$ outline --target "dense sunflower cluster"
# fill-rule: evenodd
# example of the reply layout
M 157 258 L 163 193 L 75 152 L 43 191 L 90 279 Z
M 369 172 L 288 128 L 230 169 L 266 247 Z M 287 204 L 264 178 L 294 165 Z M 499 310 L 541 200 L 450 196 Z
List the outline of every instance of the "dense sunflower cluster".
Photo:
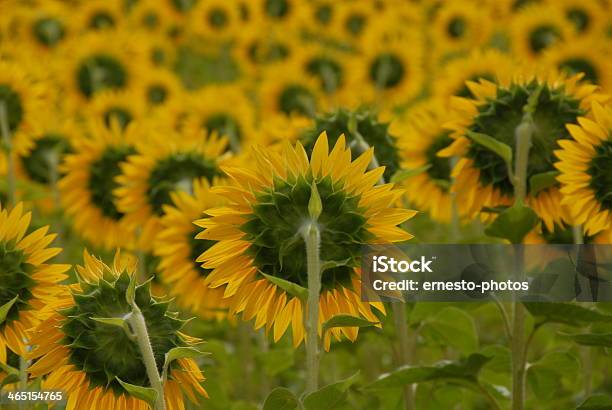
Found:
M 155 346 L 162 356 L 173 348 L 193 345 L 165 301 L 149 294 L 176 296 L 177 306 L 206 319 L 226 320 L 238 315 L 279 340 L 290 327 L 296 347 L 305 339 L 306 306 L 286 286 L 307 287 L 306 249 L 302 234 L 313 194 L 321 199 L 319 226 L 323 264 L 318 327 L 335 315 L 353 315 L 377 323 L 385 311 L 383 304 L 363 302 L 360 297 L 360 249 L 365 244 L 402 242 L 411 238 L 404 223 L 420 210 L 438 224 L 479 220 L 488 222 L 515 202 L 514 163 L 490 148 L 492 141 L 516 151 L 516 130 L 528 121 L 531 128 L 525 201 L 541 220 L 527 240 L 564 242 L 571 227 L 578 227 L 589 241 L 612 242 L 612 59 L 612 3 L 602 0 L 414 0 L 196 0 L 5 0 L 0 3 L 0 176 L 0 307 L 8 306 L 5 318 L 0 317 L 0 364 L 16 354 L 35 360 L 31 375 L 44 377 L 49 386 L 73 391 L 68 408 L 140 408 L 119 380 L 141 386 L 148 384 L 130 352 L 124 352 L 107 367 L 99 367 L 104 355 L 116 353 L 128 337 L 116 329 L 119 340 L 85 315 L 123 315 L 129 307 L 117 299 L 133 275 L 152 279 L 138 289 L 144 315 L 156 323 Z M 62 235 L 105 256 L 118 247 L 142 259 L 140 271 L 117 260 L 111 267 L 86 253 L 85 266 L 77 268 L 79 283 L 65 287 L 67 266 L 46 262 L 58 253 L 45 229 L 29 230 L 30 217 L 24 206 L 62 226 Z M 170 370 L 165 391 L 205 394 L 196 364 L 185 358 Z M 356 327 L 338 327 L 323 336 L 327 350 L 332 339 L 357 339 Z M 30 314 L 48 305 L 42 317 Z M 183 408 L 183 402 L 169 403 L 169 408 Z

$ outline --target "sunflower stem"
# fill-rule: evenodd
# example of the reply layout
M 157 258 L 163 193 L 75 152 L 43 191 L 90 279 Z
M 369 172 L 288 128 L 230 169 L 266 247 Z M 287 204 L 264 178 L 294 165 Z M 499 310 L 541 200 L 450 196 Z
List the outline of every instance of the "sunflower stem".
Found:
M 526 312 L 521 302 L 515 298 L 513 305 L 513 323 L 511 344 L 512 356 L 512 410 L 523 410 L 525 398 L 525 372 L 527 351 L 525 340 L 525 324 Z M 525 109 L 525 113 L 522 121 L 518 126 L 515 133 L 516 141 L 515 166 L 513 184 L 516 203 L 523 204 L 527 193 L 527 177 L 529 153 L 532 143 L 532 138 L 535 127 L 532 115 L 537 99 L 531 100 Z M 524 250 L 519 244 L 516 248 L 516 260 L 515 273 L 517 282 L 524 279 Z
M 9 206 L 14 206 L 16 201 L 16 185 L 15 166 L 12 151 L 12 138 L 9 126 L 7 107 L 5 101 L 0 101 L 0 131 L 2 135 L 2 140 L 6 150 L 7 164 L 7 201 Z
M 154 409 L 157 410 L 166 410 L 163 382 L 158 369 L 153 350 L 149 337 L 146 322 L 142 313 L 136 303 L 132 304 L 132 313 L 128 316 L 128 321 L 132 328 L 136 336 L 136 340 L 143 359 L 147 375 L 149 379 L 151 386 L 157 393 L 157 398 Z
M 414 340 L 409 340 L 407 321 L 406 308 L 404 301 L 391 303 L 396 327 L 396 332 L 398 337 L 400 366 L 408 365 L 412 365 L 412 356 Z M 405 386 L 403 394 L 404 395 L 405 407 L 406 410 L 411 410 L 415 409 L 413 384 L 410 384 Z
M 320 238 L 320 230 L 316 222 L 312 222 L 306 225 L 302 233 L 306 247 L 308 285 L 307 314 L 305 323 L 306 331 L 306 362 L 307 368 L 306 393 L 311 393 L 318 389 L 319 358 L 318 335 L 319 299 L 321 284 Z

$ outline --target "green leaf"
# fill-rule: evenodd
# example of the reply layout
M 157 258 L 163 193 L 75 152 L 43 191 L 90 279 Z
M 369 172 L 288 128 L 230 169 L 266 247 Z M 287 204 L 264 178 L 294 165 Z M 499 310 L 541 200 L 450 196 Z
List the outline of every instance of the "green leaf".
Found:
M 268 396 L 265 401 L 263 406 L 263 410 L 293 410 L 298 409 L 300 405 L 298 398 L 288 389 L 283 387 L 278 387 L 273 390 Z
M 346 379 L 328 385 L 318 390 L 307 395 L 303 400 L 305 409 L 308 410 L 333 409 L 338 407 L 346 401 L 347 393 L 348 389 L 358 381 L 359 377 L 359 371 Z
M 461 309 L 454 307 L 447 307 L 425 320 L 423 327 L 423 335 L 433 342 L 437 344 L 449 345 L 457 349 L 466 355 L 478 350 L 478 338 L 474 321 L 470 315 Z
M 19 370 L 7 364 L 0 362 L 0 370 L 8 374 L 9 375 L 15 375 L 19 376 Z
M 599 323 L 612 322 L 612 316 L 571 303 L 534 302 L 525 302 L 524 304 L 527 310 L 541 322 L 550 322 L 567 324 L 577 326 L 592 323 Z
M 574 382 L 580 370 L 580 364 L 577 358 L 568 352 L 552 352 L 547 354 L 535 363 L 530 366 L 527 371 L 527 380 L 528 384 L 538 399 L 543 400 L 550 400 L 557 397 L 563 393 L 563 379 L 568 378 Z
M 559 333 L 562 335 L 571 339 L 576 343 L 582 345 L 589 346 L 608 347 L 612 348 L 612 333 L 593 333 L 575 334 Z
M 529 194 L 532 196 L 545 189 L 553 186 L 558 184 L 557 177 L 560 173 L 557 171 L 550 171 L 536 174 L 530 177 L 529 182 Z
M 321 272 L 323 272 L 329 269 L 340 267 L 348 266 L 348 265 L 351 260 L 351 258 L 347 258 L 347 259 L 337 261 L 333 260 L 323 262 L 321 266 Z
M 476 386 L 478 374 L 484 365 L 491 359 L 481 354 L 475 353 L 462 360 L 453 362 L 447 361 L 440 362 L 432 366 L 404 366 L 390 373 L 384 374 L 377 380 L 366 387 L 366 389 L 378 389 L 401 388 L 408 384 L 418 383 L 430 381 L 444 381 L 464 385 L 466 384 Z
M 0 389 L 4 386 L 11 384 L 18 383 L 20 380 L 20 378 L 18 374 L 10 374 L 0 381 Z
M 506 164 L 509 169 L 512 165 L 512 158 L 513 156 L 511 147 L 501 142 L 486 134 L 468 131 L 466 136 L 474 142 L 484 147 L 493 152 L 502 158 Z
M 157 399 L 157 393 L 154 388 L 138 386 L 127 383 L 116 377 L 116 379 L 121 385 L 130 395 L 134 397 L 142 400 L 148 403 L 153 408 Z
M 341 327 L 370 327 L 379 324 L 379 322 L 373 322 L 366 319 L 360 317 L 343 314 L 339 315 L 335 315 L 328 320 L 323 323 L 322 328 L 324 333 L 332 328 Z
M 430 168 L 431 168 L 431 164 L 420 167 L 411 169 L 403 169 L 399 170 L 391 177 L 390 182 L 394 183 L 398 183 L 404 181 L 404 180 L 421 174 L 425 172 Z
M 589 397 L 581 404 L 580 404 L 577 410 L 612 410 L 612 397 L 600 394 Z
M 16 295 L 15 297 L 8 302 L 1 306 L 0 307 L 0 324 L 4 323 L 9 312 L 12 307 L 17 301 L 20 295 Z
M 313 181 L 311 184 L 311 192 L 308 205 L 309 216 L 311 217 L 313 221 L 317 221 L 322 211 L 322 204 L 320 195 L 319 195 L 316 183 Z
M 292 282 L 270 275 L 264 273 L 260 271 L 260 272 L 264 277 L 277 286 L 284 290 L 291 295 L 298 297 L 301 301 L 306 301 L 308 297 L 308 290 Z
M 165 355 L 165 360 L 163 370 L 164 380 L 170 365 L 174 361 L 180 359 L 202 357 L 211 353 L 203 352 L 193 347 L 176 347 L 169 350 Z
M 539 219 L 536 213 L 530 208 L 517 202 L 513 206 L 503 211 L 484 232 L 490 236 L 506 239 L 513 243 L 522 243 L 524 238 L 537 224 Z

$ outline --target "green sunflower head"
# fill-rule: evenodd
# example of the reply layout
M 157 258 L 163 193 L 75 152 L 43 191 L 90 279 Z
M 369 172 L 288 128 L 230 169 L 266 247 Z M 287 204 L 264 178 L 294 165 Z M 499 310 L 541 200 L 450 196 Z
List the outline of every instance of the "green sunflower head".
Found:
M 319 135 L 325 131 L 331 144 L 335 144 L 339 136 L 345 134 L 347 145 L 351 147 L 351 151 L 354 159 L 360 155 L 368 147 L 375 147 L 375 156 L 379 164 L 386 167 L 384 176 L 387 181 L 398 170 L 400 160 L 396 136 L 389 133 L 389 124 L 379 121 L 374 113 L 365 109 L 359 109 L 355 111 L 350 111 L 343 109 L 318 116 L 312 128 L 304 132 L 301 139 L 306 151 L 310 154 Z
M 285 180 L 275 179 L 273 187 L 257 195 L 257 201 L 253 208 L 253 213 L 240 229 L 246 234 L 246 238 L 251 244 L 247 252 L 252 256 L 259 270 L 307 288 L 307 273 L 305 244 L 300 233 L 301 226 L 309 217 L 308 206 L 313 183 L 312 174 L 295 177 L 291 176 Z M 373 235 L 367 230 L 367 220 L 359 206 L 360 197 L 347 193 L 339 184 L 328 176 L 316 181 L 317 191 L 324 206 L 317 222 L 321 227 L 321 260 L 334 261 L 334 266 L 325 270 L 322 276 L 322 289 L 333 289 L 341 286 L 351 288 L 354 269 L 359 266 L 362 245 L 371 240 Z
M 515 131 L 524 118 L 524 108 L 530 100 L 535 98 L 534 104 L 532 145 L 529 154 L 527 177 L 528 179 L 535 175 L 553 171 L 555 159 L 553 151 L 558 148 L 557 140 L 572 138 L 565 125 L 577 122 L 577 118 L 585 114 L 579 99 L 568 94 L 563 86 L 554 88 L 547 84 L 534 80 L 524 84 L 513 83 L 508 87 L 498 87 L 495 97 L 478 106 L 478 111 L 467 131 L 488 135 L 505 144 L 515 151 L 516 141 Z M 469 146 L 467 156 L 480 173 L 480 181 L 483 186 L 493 185 L 505 195 L 512 196 L 513 186 L 508 176 L 507 166 L 501 157 L 481 145 L 473 143 Z
M 107 267 L 102 276 L 93 281 L 80 281 L 81 291 L 72 291 L 73 306 L 59 312 L 63 318 L 61 329 L 64 335 L 60 343 L 70 350 L 69 362 L 86 374 L 91 387 L 102 387 L 112 389 L 116 396 L 127 393 L 117 379 L 136 386 L 150 386 L 149 380 L 143 365 L 143 359 L 137 343 L 125 329 L 96 320 L 100 318 L 128 318 L 133 309 L 127 302 L 126 294 L 130 285 L 130 275 L 126 270 L 117 275 Z M 164 365 L 166 353 L 176 347 L 185 346 L 178 333 L 185 322 L 178 319 L 176 314 L 168 311 L 169 301 L 159 299 L 151 296 L 150 281 L 135 287 L 135 301 L 145 319 L 158 370 L 161 374 Z
M 28 263 L 26 254 L 22 249 L 18 249 L 14 240 L 8 241 L 0 240 L 0 306 L 4 306 L 13 302 L 9 309 L 4 321 L 0 323 L 0 331 L 7 325 L 18 319 L 20 311 L 28 309 L 28 303 L 33 296 L 31 291 L 36 283 L 32 276 L 35 271 L 35 266 Z

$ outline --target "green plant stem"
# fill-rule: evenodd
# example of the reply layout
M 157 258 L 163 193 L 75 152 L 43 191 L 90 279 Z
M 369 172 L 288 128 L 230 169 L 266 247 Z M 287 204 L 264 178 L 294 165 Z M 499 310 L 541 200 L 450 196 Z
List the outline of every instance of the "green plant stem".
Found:
M 19 359 L 19 378 L 18 387 L 19 391 L 27 391 L 28 387 L 28 374 L 27 370 L 28 366 L 28 361 L 24 358 L 20 356 Z M 26 410 L 26 402 L 20 401 L 18 406 L 20 410 L 22 409 Z
M 1 101 L 0 104 L 0 132 L 2 135 L 2 141 L 6 149 L 7 165 L 7 197 L 8 205 L 12 207 L 16 202 L 16 181 L 15 166 L 12 151 L 12 138 L 9 126 L 7 108 L 5 102 Z
M 525 342 L 525 319 L 526 313 L 522 303 L 518 300 L 514 300 L 513 308 L 513 324 L 511 344 L 512 356 L 512 410 L 522 410 L 524 407 L 525 391 L 525 359 L 526 355 Z M 516 248 L 516 269 L 517 281 L 521 280 L 523 276 L 524 266 L 524 251 L 520 246 Z
M 507 337 L 509 341 L 512 339 L 512 335 L 511 324 L 510 319 L 505 307 L 504 306 L 501 302 L 496 296 L 495 294 L 491 294 L 494 302 L 499 310 L 502 317 L 505 332 Z
M 491 408 L 496 410 L 500 410 L 501 408 L 498 402 L 497 401 L 489 391 L 480 384 L 478 384 L 478 388 L 480 392 L 484 395 L 491 405 L 492 406 Z
M 148 378 L 152 388 L 157 392 L 157 399 L 155 405 L 155 410 L 166 410 L 163 382 L 158 370 L 152 346 L 149 337 L 145 319 L 141 311 L 135 303 L 132 312 L 128 317 L 128 321 L 132 328 L 135 334 L 137 343 L 142 356 Z
M 589 397 L 592 392 L 592 382 L 593 364 L 592 351 L 590 347 L 586 346 L 582 346 L 580 349 L 580 353 L 583 365 L 584 396 Z M 572 231 L 574 244 L 579 245 L 585 244 L 584 243 L 583 227 L 579 225 L 572 226 Z
M 307 260 L 308 290 L 308 295 L 305 321 L 306 333 L 306 361 L 307 369 L 306 394 L 318 390 L 319 357 L 318 336 L 319 302 L 319 298 L 321 286 L 320 236 L 320 231 L 318 226 L 315 222 L 311 222 L 305 228 L 303 235 L 306 246 Z
M 404 302 L 396 302 L 391 303 L 396 327 L 396 332 L 398 339 L 399 348 L 398 350 L 400 362 L 400 366 L 412 364 L 412 352 L 413 350 L 411 341 L 409 340 L 409 336 L 407 322 L 406 308 Z M 407 385 L 404 389 L 405 410 L 414 410 L 414 398 L 413 385 Z
M 513 321 L 511 345 L 512 355 L 512 410 L 523 410 L 525 398 L 525 371 L 526 363 L 525 322 L 526 314 L 525 309 L 521 302 L 515 297 L 513 305 Z M 525 109 L 525 114 L 515 133 L 516 141 L 515 164 L 513 183 L 516 203 L 523 204 L 527 193 L 527 177 L 529 154 L 532 143 L 534 124 L 532 116 L 538 98 L 530 99 L 529 105 Z M 524 248 L 519 245 L 516 250 L 515 280 L 522 281 L 524 277 Z

